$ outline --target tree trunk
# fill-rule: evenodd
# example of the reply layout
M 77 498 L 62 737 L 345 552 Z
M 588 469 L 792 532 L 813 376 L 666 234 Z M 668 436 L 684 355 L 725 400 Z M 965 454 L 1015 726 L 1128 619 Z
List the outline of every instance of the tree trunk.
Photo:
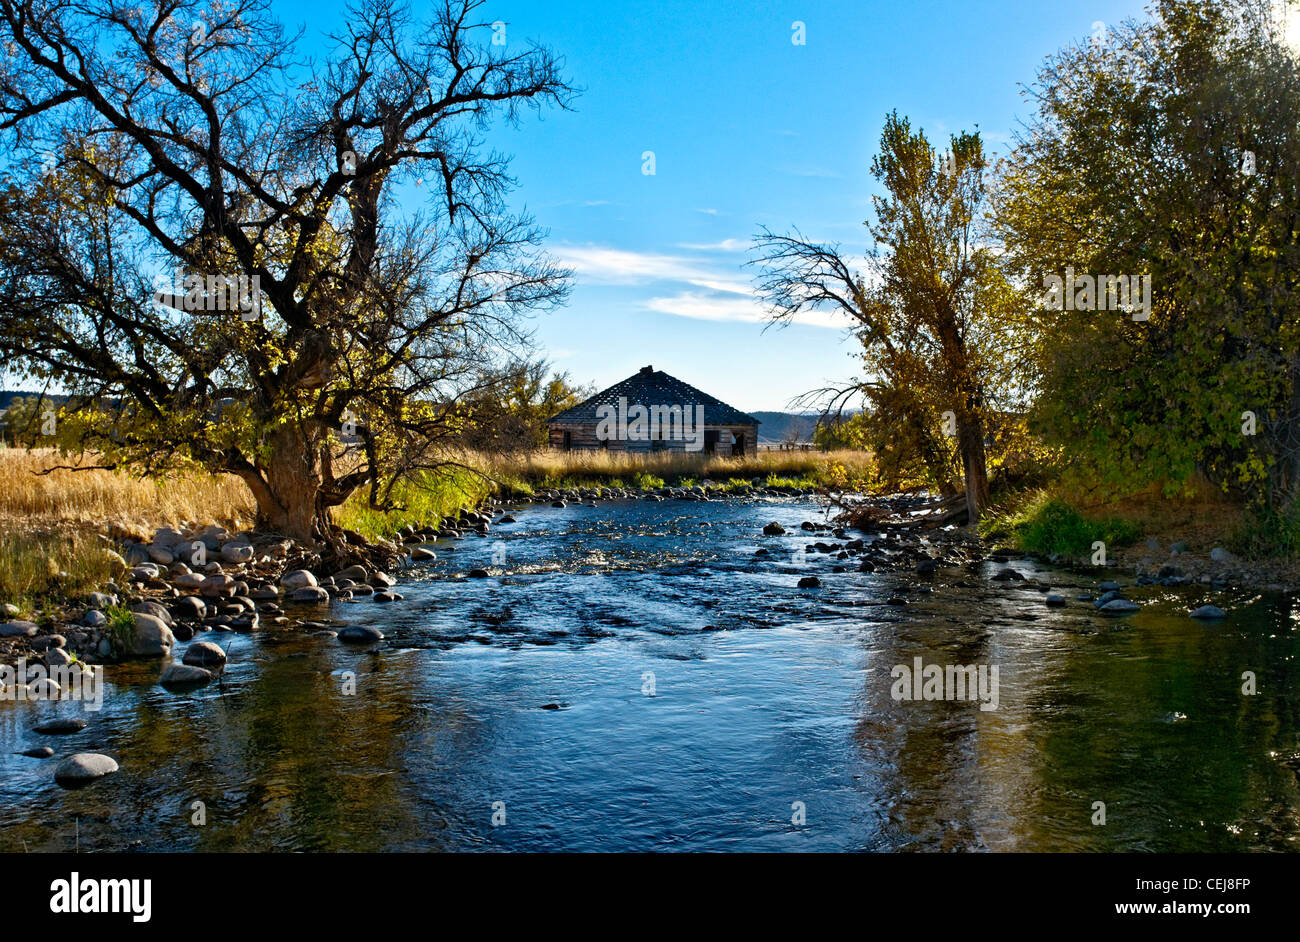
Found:
M 257 502 L 259 525 L 284 535 L 306 546 L 315 546 L 321 536 L 327 533 L 330 524 L 329 513 L 321 494 L 322 474 L 318 449 L 305 430 L 296 425 L 287 424 L 271 437 L 271 456 L 266 467 L 241 474 L 249 485 Z
M 958 426 L 958 437 L 963 466 L 968 523 L 973 525 L 978 523 L 982 507 L 987 504 L 989 496 L 984 440 L 983 423 L 975 416 L 965 416 Z

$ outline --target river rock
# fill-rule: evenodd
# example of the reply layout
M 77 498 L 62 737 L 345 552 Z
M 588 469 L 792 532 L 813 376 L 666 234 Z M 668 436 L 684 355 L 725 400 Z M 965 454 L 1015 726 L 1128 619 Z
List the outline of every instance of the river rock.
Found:
M 34 727 L 32 731 L 44 735 L 67 735 L 79 732 L 87 726 L 87 722 L 83 719 L 68 717 L 59 717 L 44 722 Z
M 91 609 L 84 613 L 81 623 L 86 626 L 92 628 L 98 628 L 103 626 L 107 622 L 107 618 L 102 611 Z
M 280 583 L 282 587 L 292 590 L 298 590 L 304 588 L 314 588 L 318 586 L 317 578 L 307 570 L 300 569 L 287 572 L 281 577 Z
M 372 587 L 379 588 L 390 588 L 396 584 L 396 580 L 392 577 L 381 571 L 377 571 L 371 575 L 367 581 Z
M 330 600 L 327 590 L 316 586 L 303 586 L 292 591 L 288 598 L 288 601 L 301 604 L 327 604 Z
M 819 587 L 821 583 L 820 579 L 815 576 L 806 576 L 799 579 L 798 584 L 798 588 L 812 588 Z
M 127 650 L 123 653 L 130 657 L 161 657 L 169 655 L 176 638 L 166 624 L 159 618 L 144 612 L 133 612 L 134 627 L 128 641 Z
M 174 555 L 170 548 L 157 545 L 150 545 L 147 549 L 148 556 L 151 561 L 160 565 L 169 566 L 175 561 Z
M 1095 600 L 1094 607 L 1099 609 L 1110 602 L 1116 600 L 1124 598 L 1118 588 L 1114 588 L 1105 592 Z M 1089 600 L 1081 596 L 1079 600 L 1086 601 Z
M 200 598 L 196 596 L 185 596 L 178 600 L 172 610 L 173 617 L 185 620 L 200 620 L 207 615 L 207 604 Z
M 472 568 L 467 574 L 467 578 L 488 578 L 490 574 L 489 574 L 488 570 L 481 568 Z
M 218 573 L 205 578 L 198 589 L 202 595 L 209 598 L 228 597 L 232 596 L 236 593 L 237 583 L 230 575 L 223 573 Z
M 335 574 L 334 579 L 338 582 L 345 580 L 349 580 L 355 582 L 364 582 L 368 580 L 369 572 L 364 565 L 357 564 L 349 566 Z
M 1063 596 L 1056 594 L 1050 594 L 1045 597 L 1045 602 L 1048 607 L 1064 607 L 1066 604 L 1066 600 Z
M 30 637 L 35 635 L 38 630 L 38 626 L 33 622 L 22 620 L 16 620 L 0 624 L 0 638 L 25 637 Z
M 1024 581 L 1025 577 L 1018 570 L 1008 567 L 997 572 L 991 577 L 992 581 L 998 581 L 1002 582 L 1009 581 Z
M 1206 604 L 1199 607 L 1190 613 L 1190 617 L 1201 619 L 1220 619 L 1225 618 L 1227 613 L 1216 606 Z
M 1221 547 L 1214 547 L 1211 551 L 1210 556 L 1211 560 L 1221 563 L 1229 563 L 1234 561 L 1235 557 L 1227 550 Z
M 376 642 L 384 639 L 383 633 L 378 629 L 371 626 L 350 625 L 341 629 L 337 635 L 338 639 L 346 643 L 359 644 Z
M 412 560 L 417 562 L 424 561 L 435 561 L 437 557 L 433 551 L 420 547 L 418 547 L 412 550 L 411 555 Z
M 250 544 L 242 542 L 229 542 L 222 546 L 220 552 L 221 559 L 225 562 L 236 564 L 251 562 L 254 556 L 254 549 Z
M 66 788 L 75 788 L 84 786 L 97 779 L 117 771 L 119 767 L 117 762 L 107 755 L 94 753 L 78 753 L 67 757 L 59 763 L 55 770 L 54 777 L 57 783 Z
M 1116 598 L 1100 606 L 1099 611 L 1104 614 L 1111 614 L 1115 615 L 1126 614 L 1140 610 L 1140 605 L 1127 599 L 1120 598 Z
M 54 756 L 54 750 L 47 746 L 42 746 L 38 747 L 34 747 L 20 751 L 18 754 L 26 757 L 37 758 L 48 758 Z
M 191 689 L 206 685 L 212 681 L 214 675 L 204 668 L 192 665 L 171 663 L 165 667 L 159 679 L 159 685 L 169 689 Z
M 190 572 L 177 575 L 172 578 L 173 585 L 185 589 L 196 589 L 201 588 L 205 581 L 205 577 L 197 573 Z
M 764 526 L 762 531 L 764 535 L 782 535 L 786 533 L 786 530 L 783 526 L 776 522 L 772 522 Z

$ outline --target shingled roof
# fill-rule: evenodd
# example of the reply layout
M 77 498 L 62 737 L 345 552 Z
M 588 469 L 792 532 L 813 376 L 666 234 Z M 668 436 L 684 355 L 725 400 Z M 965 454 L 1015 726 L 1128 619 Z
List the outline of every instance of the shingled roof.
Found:
M 548 423 L 584 425 L 598 422 L 597 408 L 602 405 L 617 406 L 620 397 L 624 397 L 629 405 L 693 407 L 699 405 L 704 406 L 704 425 L 758 425 L 759 420 L 732 407 L 663 371 L 657 371 L 647 365 L 636 374 L 600 392 L 583 402 L 549 419 Z

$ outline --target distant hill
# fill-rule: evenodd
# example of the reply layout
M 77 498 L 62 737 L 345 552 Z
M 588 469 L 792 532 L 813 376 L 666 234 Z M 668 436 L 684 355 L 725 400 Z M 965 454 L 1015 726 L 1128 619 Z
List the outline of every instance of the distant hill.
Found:
M 756 411 L 749 413 L 761 422 L 758 431 L 759 442 L 772 443 L 788 441 L 811 442 L 818 418 L 817 414 Z

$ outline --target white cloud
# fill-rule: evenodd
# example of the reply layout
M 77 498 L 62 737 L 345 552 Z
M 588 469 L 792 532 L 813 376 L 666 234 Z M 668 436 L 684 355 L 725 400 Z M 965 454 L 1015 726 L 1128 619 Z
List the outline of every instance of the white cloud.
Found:
M 644 309 L 688 318 L 735 322 L 761 323 L 767 320 L 762 302 L 754 292 L 752 284 L 736 262 L 724 265 L 712 264 L 703 258 L 654 253 L 642 253 L 601 246 L 556 246 L 551 253 L 575 271 L 580 281 L 597 284 L 630 286 L 654 284 L 677 285 L 675 293 L 636 299 Z M 813 312 L 799 317 L 795 322 L 811 326 L 838 328 L 849 326 L 848 317 L 832 312 Z M 688 249 L 734 251 L 744 245 L 736 240 L 727 240 L 722 243 L 708 246 L 681 246 Z
M 749 247 L 749 242 L 741 239 L 728 238 L 716 243 L 679 243 L 677 247 L 697 251 L 715 251 L 732 252 L 743 251 Z

